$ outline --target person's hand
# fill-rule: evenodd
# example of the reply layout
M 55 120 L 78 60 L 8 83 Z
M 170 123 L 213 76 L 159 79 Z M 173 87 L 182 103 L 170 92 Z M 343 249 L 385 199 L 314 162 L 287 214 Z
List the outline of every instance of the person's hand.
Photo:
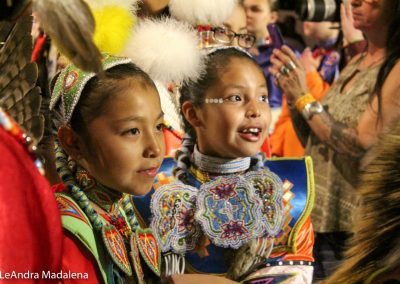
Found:
M 271 58 L 272 67 L 269 68 L 269 72 L 275 77 L 279 86 L 285 94 L 289 103 L 293 103 L 300 97 L 305 94 L 309 92 L 307 87 L 306 78 L 306 72 L 303 66 L 294 53 L 288 46 L 284 45 L 281 49 L 274 49 Z
M 354 23 L 353 16 L 351 10 L 351 6 L 350 1 L 346 1 L 345 5 L 342 3 L 340 8 L 341 22 L 341 28 L 343 33 L 344 41 L 344 45 L 350 44 L 364 39 L 364 37 L 361 31 L 355 28 L 354 29 L 353 21 Z
M 306 73 L 313 72 L 317 71 L 317 69 L 320 63 L 321 57 L 315 58 L 314 57 L 310 48 L 306 47 L 300 57 L 300 61 L 304 67 Z

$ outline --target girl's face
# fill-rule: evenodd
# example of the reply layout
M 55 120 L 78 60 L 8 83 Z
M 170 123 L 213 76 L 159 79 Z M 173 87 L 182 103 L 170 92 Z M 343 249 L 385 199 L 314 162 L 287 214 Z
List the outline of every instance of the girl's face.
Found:
M 163 113 L 161 109 L 159 96 L 156 90 L 138 78 L 128 78 L 121 82 L 125 86 L 120 92 L 113 94 L 107 102 L 107 106 L 102 114 L 88 123 L 88 134 L 82 148 L 82 157 L 79 161 L 97 181 L 108 187 L 121 192 L 137 195 L 144 195 L 150 190 L 156 173 L 162 162 L 165 150 L 163 136 Z
M 219 78 L 215 84 L 209 88 L 205 94 L 205 99 L 223 99 L 223 103 L 205 103 L 200 107 L 195 109 L 199 122 L 195 127 L 196 134 L 198 139 L 198 145 L 200 153 L 218 157 L 231 158 L 253 156 L 258 152 L 266 137 L 271 117 L 268 101 L 268 92 L 265 79 L 263 74 L 256 65 L 247 59 L 239 58 L 232 58 L 228 64 L 224 69 L 219 71 Z

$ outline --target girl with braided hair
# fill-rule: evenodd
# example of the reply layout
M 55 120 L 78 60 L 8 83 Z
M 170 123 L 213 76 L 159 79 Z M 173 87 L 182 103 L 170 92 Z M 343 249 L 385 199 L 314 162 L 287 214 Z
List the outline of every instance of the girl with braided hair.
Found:
M 148 75 L 132 63 L 130 59 L 104 55 L 103 62 L 104 72 L 97 74 L 84 72 L 73 65 L 66 67 L 59 76 L 55 84 L 50 105 L 54 115 L 53 119 L 57 130 L 56 157 L 57 170 L 65 186 L 56 196 L 64 229 L 62 271 L 69 271 L 75 275 L 74 279 L 67 279 L 75 283 L 87 281 L 83 283 L 139 283 L 152 282 L 160 272 L 160 258 L 158 248 L 151 231 L 140 228 L 127 195 L 144 195 L 150 190 L 153 180 L 164 156 L 163 129 L 163 113 L 160 106 L 160 101 L 155 85 Z
M 166 158 L 155 181 L 153 193 L 145 198 L 134 197 L 133 202 L 143 221 L 150 226 L 164 255 L 164 272 L 174 283 L 231 283 L 238 280 L 247 283 L 259 281 L 293 281 L 289 283 L 311 283 L 312 267 L 312 231 L 308 217 L 312 204 L 312 184 L 307 173 L 309 169 L 309 159 L 303 159 L 271 162 L 267 167 L 259 150 L 267 134 L 270 120 L 270 111 L 266 81 L 259 66 L 244 50 L 234 47 L 219 47 L 209 51 L 206 60 L 206 68 L 200 79 L 184 84 L 181 90 L 180 104 L 186 133 L 181 149 L 177 152 L 176 159 Z M 288 208 L 295 208 L 296 214 Z M 289 202 L 296 202 L 295 207 Z M 303 239 L 296 239 L 296 235 Z

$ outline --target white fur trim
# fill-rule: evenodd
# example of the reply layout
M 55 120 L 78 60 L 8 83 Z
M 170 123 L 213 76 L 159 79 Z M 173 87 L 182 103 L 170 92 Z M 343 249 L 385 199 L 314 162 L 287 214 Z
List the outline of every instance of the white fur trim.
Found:
M 171 15 L 180 20 L 185 21 L 189 23 L 194 26 L 200 24 L 209 24 L 217 26 L 222 24 L 233 12 L 233 10 L 238 0 L 170 0 L 169 8 Z
M 132 58 L 133 62 L 150 75 L 152 79 L 165 83 L 171 82 L 182 83 L 188 80 L 195 80 L 199 78 L 204 68 L 203 55 L 198 46 L 198 38 L 195 30 L 188 25 L 170 18 L 166 18 L 159 20 L 144 20 L 139 23 L 134 31 L 132 36 L 128 43 L 123 55 Z

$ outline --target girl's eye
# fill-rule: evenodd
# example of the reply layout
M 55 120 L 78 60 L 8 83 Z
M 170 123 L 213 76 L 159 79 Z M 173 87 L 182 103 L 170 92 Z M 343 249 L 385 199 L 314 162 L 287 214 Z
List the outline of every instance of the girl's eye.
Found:
M 240 95 L 234 95 L 227 97 L 225 100 L 232 102 L 237 102 L 242 101 L 242 99 Z
M 263 95 L 259 97 L 259 101 L 261 102 L 265 102 L 268 103 L 269 101 L 268 100 L 268 96 L 267 95 Z
M 125 135 L 138 135 L 140 134 L 140 130 L 137 128 L 132 128 L 128 130 L 123 133 Z
M 161 123 L 156 126 L 157 131 L 161 131 L 160 132 L 165 128 L 166 128 L 166 125 L 163 123 Z

